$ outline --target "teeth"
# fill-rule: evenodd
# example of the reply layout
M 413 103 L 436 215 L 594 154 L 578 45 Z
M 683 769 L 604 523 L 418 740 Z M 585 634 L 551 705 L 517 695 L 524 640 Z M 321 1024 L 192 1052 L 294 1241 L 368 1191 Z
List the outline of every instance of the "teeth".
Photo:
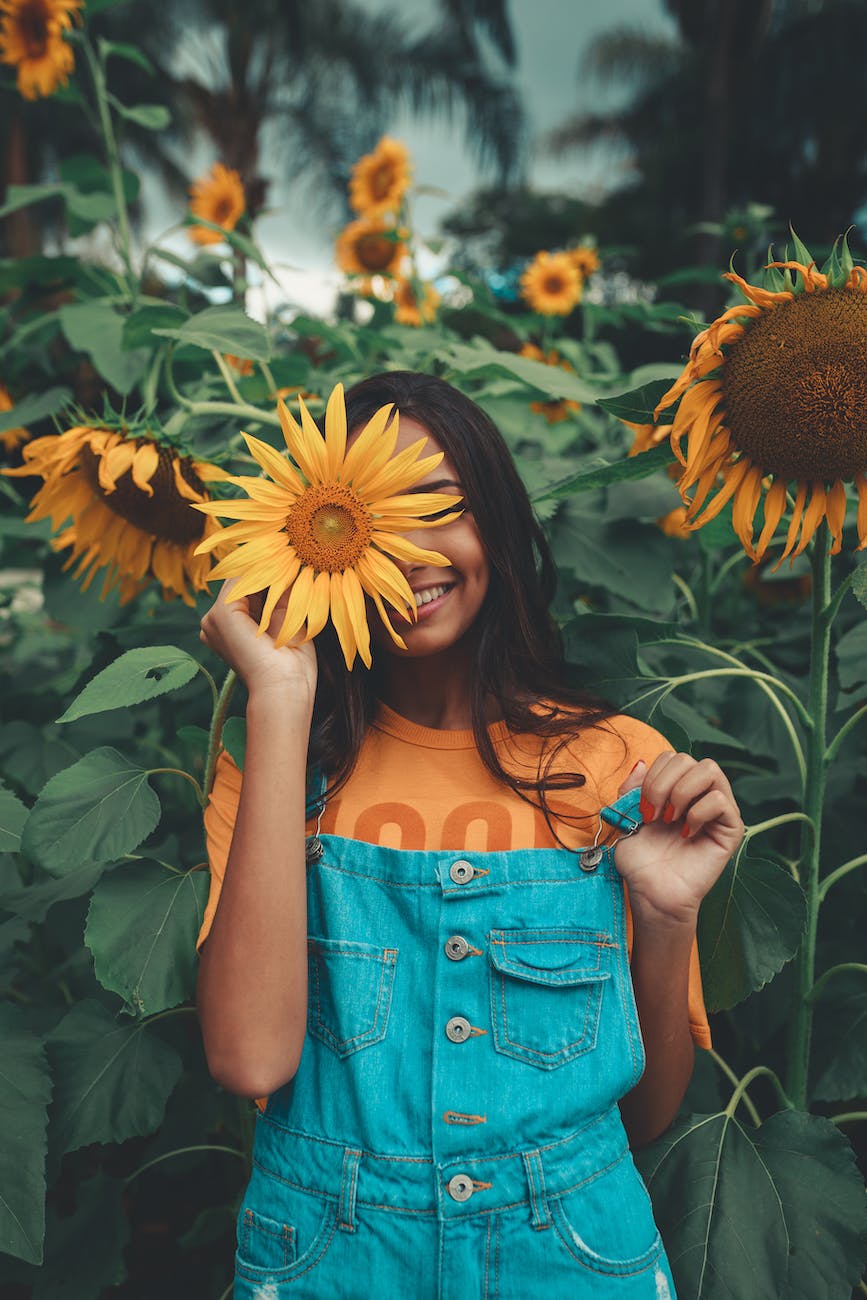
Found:
M 449 588 L 445 584 L 427 589 L 414 593 L 417 609 L 443 595 Z

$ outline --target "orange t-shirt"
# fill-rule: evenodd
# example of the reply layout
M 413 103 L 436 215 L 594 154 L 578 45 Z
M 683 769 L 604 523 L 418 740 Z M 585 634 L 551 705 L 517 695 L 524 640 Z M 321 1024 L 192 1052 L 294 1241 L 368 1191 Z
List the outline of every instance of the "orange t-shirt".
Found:
M 355 768 L 343 789 L 325 805 L 320 831 L 387 847 L 412 850 L 477 852 L 558 846 L 540 810 L 491 776 L 478 754 L 472 731 L 439 730 L 415 725 L 382 704 L 364 738 Z M 548 802 L 557 833 L 568 847 L 592 843 L 599 825 L 599 809 L 617 798 L 619 786 L 640 758 L 649 765 L 671 746 L 655 729 L 629 716 L 619 715 L 596 727 L 579 730 L 557 759 L 553 771 L 581 772 L 587 780 L 580 788 L 550 792 Z M 242 774 L 225 750 L 218 757 L 215 781 L 204 819 L 211 876 L 210 894 L 197 946 L 203 943 L 213 922 L 228 858 L 241 791 Z M 504 721 L 492 724 L 488 731 L 506 768 L 523 776 L 536 776 L 543 737 L 511 735 Z M 693 946 L 689 984 L 689 1017 L 693 1039 L 700 1047 L 711 1047 L 711 1037 L 703 998 L 698 953 Z M 627 938 L 631 950 L 632 926 L 627 897 Z M 315 831 L 315 818 L 308 826 L 308 833 Z M 614 837 L 606 826 L 604 840 Z

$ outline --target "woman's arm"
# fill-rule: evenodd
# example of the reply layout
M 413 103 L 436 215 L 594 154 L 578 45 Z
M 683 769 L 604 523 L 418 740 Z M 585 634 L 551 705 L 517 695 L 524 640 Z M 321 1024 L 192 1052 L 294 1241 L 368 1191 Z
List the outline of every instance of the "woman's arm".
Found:
M 267 1095 L 293 1077 L 302 1052 L 307 1016 L 307 929 L 305 843 L 305 795 L 307 751 L 316 681 L 316 662 L 312 644 L 275 649 L 271 635 L 257 636 L 249 598 L 226 606 L 227 583 L 218 600 L 202 621 L 203 639 L 240 673 L 248 686 L 247 731 L 243 786 L 225 876 L 211 930 L 201 952 L 197 987 L 197 1004 L 209 1068 L 214 1078 L 229 1090 L 252 1098 Z M 279 625 L 283 615 L 278 606 L 271 627 Z
M 728 781 L 715 762 L 668 751 L 660 755 L 649 768 L 639 762 L 618 793 L 641 785 L 642 829 L 617 844 L 614 861 L 628 887 L 634 927 L 631 970 L 646 1056 L 645 1072 L 637 1085 L 621 1102 L 621 1109 L 632 1147 L 650 1143 L 668 1127 L 676 1115 L 692 1073 L 694 1053 L 688 1014 L 689 966 L 700 904 L 742 839 L 744 827 Z

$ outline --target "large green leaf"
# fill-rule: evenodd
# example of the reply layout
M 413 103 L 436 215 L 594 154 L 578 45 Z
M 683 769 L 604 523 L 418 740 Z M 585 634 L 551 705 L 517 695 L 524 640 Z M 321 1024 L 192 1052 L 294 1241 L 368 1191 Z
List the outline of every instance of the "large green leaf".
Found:
M 18 1009 L 3 1005 L 0 1009 L 0 1036 L 3 1046 L 0 1056 L 0 1130 L 3 1136 L 0 1142 L 0 1251 L 41 1264 L 44 1222 L 47 1106 L 51 1095 L 51 1082 L 42 1044 Z
M 157 305 L 153 304 L 140 307 L 125 319 L 122 332 L 122 345 L 125 352 L 140 347 L 151 347 L 160 344 L 160 340 L 154 337 L 153 331 L 159 328 L 180 326 L 188 317 L 188 313 L 175 304 L 167 303 Z
M 0 852 L 16 852 L 20 844 L 21 832 L 29 814 L 29 810 L 11 791 L 7 790 L 0 785 Z
M 507 373 L 524 384 L 552 398 L 562 398 L 585 402 L 594 402 L 600 390 L 568 370 L 523 357 L 517 353 L 496 350 L 483 340 L 475 340 L 473 344 L 449 343 L 445 353 L 446 360 L 464 375 L 477 375 Z
M 837 709 L 847 708 L 854 703 L 859 703 L 864 699 L 867 680 L 867 619 L 858 623 L 839 638 L 836 647 L 839 685 L 841 689 L 837 702 Z
M 0 434 L 11 428 L 25 426 L 61 411 L 71 398 L 71 390 L 61 386 L 56 386 L 40 392 L 25 396 L 10 410 L 0 412 Z
M 105 1294 L 104 1288 L 122 1283 L 126 1276 L 124 1253 L 130 1234 L 130 1226 L 124 1203 L 124 1180 L 100 1172 L 75 1187 L 75 1207 L 73 1213 L 60 1215 L 53 1207 L 49 1209 L 46 1228 L 46 1258 L 44 1266 L 35 1276 L 32 1300 L 80 1300 Z
M 858 1282 L 864 1258 L 867 1230 L 863 1186 L 850 1145 L 831 1122 L 797 1110 L 775 1114 L 759 1128 L 748 1128 L 725 1114 L 691 1116 L 675 1126 L 656 1144 L 637 1153 L 636 1161 L 647 1181 L 679 1294 L 687 1300 L 842 1300 Z
M 33 185 L 8 185 L 6 191 L 5 201 L 0 208 L 0 219 L 22 209 L 50 199 L 63 197 L 67 187 L 57 183 L 48 183 Z
M 140 347 L 127 352 L 123 346 L 123 332 L 125 317 L 107 302 L 93 301 L 79 304 L 69 304 L 60 308 L 59 316 L 63 330 L 71 346 L 88 354 L 102 377 L 121 394 L 128 394 L 142 376 L 150 356 L 149 351 Z
M 768 982 L 797 951 L 806 921 L 806 901 L 802 888 L 789 872 L 772 861 L 749 857 L 741 850 L 733 857 L 703 902 L 699 913 L 698 941 L 706 1006 L 712 1011 L 732 1007 Z
M 87 918 L 85 942 L 93 954 L 95 974 L 104 987 L 124 997 L 128 1010 L 137 1016 L 150 1015 L 183 1002 L 192 992 L 195 969 L 195 943 L 203 918 L 208 892 L 208 876 L 204 871 L 177 873 L 150 862 L 125 865 L 103 880 L 94 891 Z
M 674 383 L 674 378 L 653 381 L 631 391 L 614 397 L 598 398 L 597 404 L 619 420 L 641 425 L 655 423 L 654 412 L 657 404 Z M 661 422 L 670 422 L 670 418 L 663 416 Z
M 227 352 L 246 359 L 267 361 L 272 354 L 266 330 L 260 323 L 253 320 L 237 307 L 227 305 L 207 308 L 193 316 L 179 326 L 154 328 L 154 334 L 176 339 L 181 343 L 188 344 L 211 351 Z
M 634 457 L 625 457 L 613 462 L 596 459 L 567 478 L 549 487 L 534 496 L 533 501 L 543 501 L 549 498 L 563 498 L 613 483 L 644 478 L 671 463 L 673 459 L 669 444 L 662 444 Z
M 118 1023 L 109 1011 L 98 1002 L 88 999 L 74 1005 L 48 1038 L 48 1052 L 56 1087 L 51 1112 L 50 1141 L 54 1157 L 91 1143 L 123 1142 L 128 1138 L 152 1133 L 160 1124 L 168 1097 L 180 1077 L 183 1065 L 177 1052 L 147 1028 L 148 1021 Z
M 816 1065 L 816 1081 L 811 1090 L 812 1098 L 822 1101 L 839 1101 L 864 1097 L 867 1093 L 867 972 L 847 971 L 835 976 L 822 989 L 815 1010 L 812 1057 Z
M 99 879 L 104 869 L 104 864 L 89 863 L 65 873 L 59 878 L 52 877 L 14 889 L 0 895 L 0 909 L 28 922 L 37 922 L 43 920 L 49 909 L 56 903 L 79 897 L 89 892 Z
M 159 822 L 161 804 L 147 781 L 148 771 L 131 762 L 112 747 L 100 747 L 50 779 L 40 794 L 22 832 L 22 850 L 48 872 L 59 875 L 88 862 L 109 862 L 133 852 Z
M 867 563 L 861 563 L 855 569 L 852 576 L 852 592 L 863 607 L 867 610 Z
M 191 680 L 198 670 L 198 664 L 190 655 L 174 646 L 151 646 L 127 651 L 90 681 L 57 721 L 66 723 L 81 717 L 117 708 L 132 706 L 179 688 Z

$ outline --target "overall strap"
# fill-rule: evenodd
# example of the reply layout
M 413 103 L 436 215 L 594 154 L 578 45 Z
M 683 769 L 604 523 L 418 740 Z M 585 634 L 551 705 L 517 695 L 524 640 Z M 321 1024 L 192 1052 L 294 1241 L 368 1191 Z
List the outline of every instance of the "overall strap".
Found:
M 327 783 L 326 774 L 319 764 L 312 764 L 307 768 L 305 818 L 309 820 L 323 811 L 325 806 L 325 794 Z

